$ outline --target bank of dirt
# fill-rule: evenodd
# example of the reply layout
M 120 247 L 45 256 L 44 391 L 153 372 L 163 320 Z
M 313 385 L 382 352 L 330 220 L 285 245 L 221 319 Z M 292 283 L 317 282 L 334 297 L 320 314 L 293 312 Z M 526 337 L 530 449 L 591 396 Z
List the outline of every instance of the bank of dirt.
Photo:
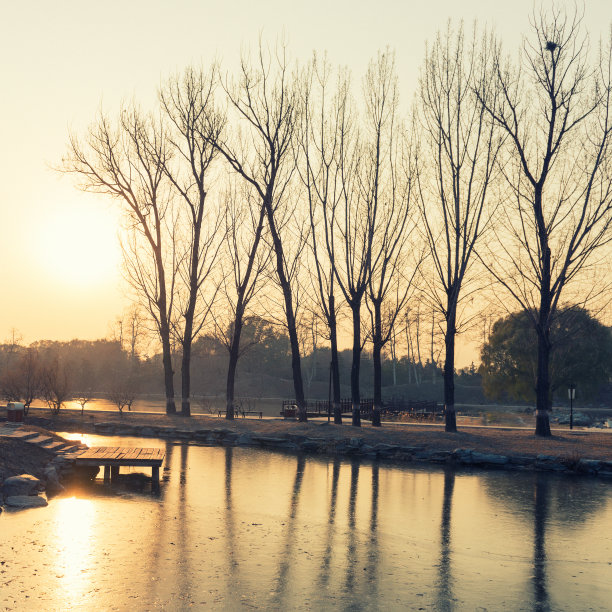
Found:
M 238 418 L 233 421 L 206 415 L 193 416 L 188 418 L 176 415 L 170 416 L 163 414 L 94 412 L 64 411 L 53 417 L 47 409 L 32 409 L 28 418 L 31 423 L 56 431 L 77 431 L 103 433 L 105 425 L 112 427 L 115 434 L 121 435 L 123 428 L 126 434 L 134 435 L 133 427 L 168 428 L 177 432 L 177 438 L 185 438 L 189 432 L 220 430 L 271 437 L 280 437 L 288 435 L 301 436 L 327 441 L 331 445 L 351 440 L 372 446 L 380 444 L 396 445 L 404 447 L 417 447 L 426 451 L 439 451 L 452 452 L 458 448 L 468 449 L 482 453 L 510 456 L 536 457 L 540 455 L 553 456 L 576 462 L 580 458 L 612 462 L 612 433 L 602 431 L 566 430 L 554 430 L 551 438 L 537 438 L 532 430 L 491 427 L 463 427 L 456 433 L 446 433 L 442 425 L 405 424 L 383 423 L 382 428 L 375 428 L 365 421 L 361 428 L 350 426 L 350 419 L 344 418 L 345 424 L 338 426 L 322 421 L 311 421 L 304 423 L 279 419 Z

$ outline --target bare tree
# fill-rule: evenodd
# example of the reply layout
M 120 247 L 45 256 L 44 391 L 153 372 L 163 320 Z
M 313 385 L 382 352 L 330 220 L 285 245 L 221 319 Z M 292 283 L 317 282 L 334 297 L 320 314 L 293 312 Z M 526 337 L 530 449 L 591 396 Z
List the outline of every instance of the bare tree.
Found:
M 494 96 L 491 73 L 487 61 L 490 45 L 485 35 L 479 43 L 475 30 L 471 41 L 466 41 L 462 25 L 454 32 L 449 24 L 446 32 L 439 35 L 427 50 L 419 84 L 419 114 L 423 128 L 419 186 L 423 224 L 433 267 L 432 282 L 427 288 L 428 298 L 444 319 L 445 352 L 444 375 L 445 428 L 449 432 L 456 432 L 456 419 L 454 399 L 455 351 L 455 338 L 462 325 L 459 309 L 461 298 L 470 293 L 470 285 L 473 279 L 474 248 L 490 224 L 491 184 L 497 168 L 496 163 L 502 140 L 476 94 L 476 90 Z
M 108 195 L 121 201 L 127 214 L 127 224 L 130 232 L 123 245 L 128 280 L 154 322 L 162 347 L 167 414 L 176 414 L 171 347 L 171 325 L 173 314 L 173 300 L 177 265 L 175 247 L 175 220 L 172 216 L 171 197 L 166 171 L 169 155 L 166 134 L 161 124 L 135 108 L 123 108 L 116 126 L 112 125 L 108 118 L 102 114 L 90 128 L 83 145 L 75 135 L 70 135 L 69 152 L 63 163 L 63 171 L 79 174 L 84 181 L 81 187 L 85 190 Z
M 23 401 L 26 416 L 33 400 L 40 396 L 42 383 L 41 378 L 41 366 L 38 353 L 35 349 L 30 347 L 23 350 L 16 363 L 3 372 L 0 382 L 0 388 L 4 397 L 10 401 Z
M 605 48 L 600 47 L 598 61 L 591 65 L 588 40 L 577 11 L 570 16 L 562 8 L 554 7 L 551 12 L 535 13 L 532 18 L 533 36 L 524 42 L 519 68 L 496 53 L 495 62 L 498 97 L 491 91 L 480 94 L 488 113 L 507 135 L 508 147 L 504 173 L 510 194 L 495 250 L 495 260 L 489 257 L 489 268 L 529 317 L 537 331 L 538 349 L 536 388 L 536 436 L 550 436 L 549 413 L 551 405 L 550 358 L 553 347 L 550 336 L 551 325 L 561 305 L 561 296 L 573 292 L 569 301 L 583 306 L 591 301 L 602 286 L 593 283 L 598 261 L 597 255 L 611 239 L 612 205 L 611 105 L 612 35 Z
M 126 407 L 131 412 L 131 407 L 136 398 L 136 389 L 133 379 L 129 376 L 119 376 L 116 380 L 108 395 L 110 401 L 116 405 L 121 415 Z
M 225 87 L 230 106 L 239 121 L 246 127 L 242 141 L 238 129 L 232 143 L 223 137 L 214 143 L 236 173 L 251 185 L 258 195 L 260 203 L 264 211 L 275 256 L 276 272 L 283 296 L 285 316 L 291 347 L 294 390 L 299 410 L 299 420 L 304 422 L 307 418 L 295 309 L 295 298 L 291 283 L 291 273 L 286 255 L 287 247 L 282 236 L 283 219 L 287 216 L 287 202 L 285 198 L 295 167 L 295 162 L 292 149 L 297 120 L 298 105 L 297 96 L 288 65 L 285 46 L 276 47 L 275 53 L 268 52 L 260 40 L 257 58 L 254 62 L 244 56 L 241 61 L 240 74 L 237 82 Z
M 385 125 L 380 126 L 381 155 L 375 171 L 377 186 L 372 185 L 372 189 L 377 189 L 380 203 L 378 228 L 373 241 L 366 303 L 371 316 L 371 334 L 373 350 L 374 388 L 372 426 L 381 426 L 382 390 L 382 351 L 393 333 L 398 317 L 403 310 L 424 257 L 414 240 L 413 190 L 416 182 L 415 158 L 410 147 L 404 138 L 405 134 L 392 109 Z M 410 258 L 406 250 L 409 244 L 412 248 Z
M 81 392 L 78 396 L 74 397 L 74 401 L 76 401 L 81 407 L 81 415 L 85 414 L 84 413 L 84 409 L 87 403 L 91 402 L 93 398 L 93 392 L 91 389 L 87 389 Z
M 349 89 L 349 79 L 347 73 L 339 73 L 334 92 L 329 93 L 332 70 L 326 59 L 321 60 L 315 56 L 307 72 L 303 92 L 303 108 L 300 135 L 300 146 L 303 153 L 304 165 L 298 165 L 299 173 L 305 188 L 309 206 L 310 236 L 309 244 L 312 254 L 311 280 L 316 308 L 328 329 L 331 354 L 331 369 L 334 424 L 342 424 L 342 416 L 338 351 L 338 307 L 336 303 L 336 284 L 334 269 L 336 255 L 333 237 L 335 217 L 334 210 L 341 203 L 342 192 L 340 149 L 343 145 L 343 126 Z
M 212 273 L 217 260 L 218 251 L 223 241 L 219 231 L 222 225 L 222 217 L 210 205 L 207 191 L 210 180 L 211 168 L 218 151 L 212 143 L 218 141 L 225 124 L 225 117 L 216 110 L 214 103 L 215 84 L 217 79 L 217 69 L 214 65 L 208 72 L 188 68 L 181 77 L 177 76 L 169 80 L 160 93 L 161 104 L 171 127 L 167 137 L 175 154 L 170 158 L 160 149 L 160 160 L 167 177 L 185 205 L 188 221 L 185 231 L 185 257 L 181 258 L 179 272 L 185 291 L 178 291 L 176 306 L 181 322 L 173 327 L 182 347 L 181 383 L 182 399 L 181 412 L 183 416 L 190 416 L 191 365 L 191 349 L 193 341 L 202 329 L 213 302 L 216 290 Z M 204 296 L 204 282 L 214 287 Z
M 215 326 L 217 336 L 228 350 L 229 357 L 226 386 L 226 419 L 233 420 L 234 416 L 235 377 L 239 358 L 250 345 L 241 346 L 241 336 L 251 302 L 260 288 L 262 274 L 269 264 L 271 251 L 261 249 L 260 244 L 264 230 L 265 210 L 253 196 L 252 189 L 246 183 L 243 189 L 230 188 L 226 195 L 225 233 L 226 238 L 222 260 L 229 268 L 223 276 L 222 293 L 225 303 L 228 307 L 229 318 L 224 318 L 215 313 Z
M 112 325 L 110 332 L 110 339 L 119 343 L 121 349 L 127 351 L 131 360 L 135 360 L 139 355 L 143 349 L 143 345 L 146 341 L 147 332 L 145 316 L 138 303 L 134 303 L 120 316 L 118 316 Z
M 71 385 L 68 370 L 63 362 L 56 356 L 50 356 L 42 367 L 41 372 L 41 395 L 51 409 L 53 414 L 59 414 L 61 408 L 71 397 Z

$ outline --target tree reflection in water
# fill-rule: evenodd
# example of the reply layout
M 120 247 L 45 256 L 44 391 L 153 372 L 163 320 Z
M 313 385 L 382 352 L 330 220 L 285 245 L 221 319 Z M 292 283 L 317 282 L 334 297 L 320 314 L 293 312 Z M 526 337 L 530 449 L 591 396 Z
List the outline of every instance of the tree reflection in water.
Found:
M 544 612 L 549 610 L 549 606 L 546 573 L 546 549 L 545 545 L 546 525 L 548 515 L 549 501 L 549 480 L 546 474 L 540 473 L 536 473 L 534 483 L 534 572 L 533 576 L 535 608 L 538 612 Z
M 452 579 L 451 550 L 451 518 L 452 500 L 455 483 L 455 473 L 454 469 L 446 468 L 444 471 L 444 483 L 440 533 L 440 553 L 437 601 L 437 610 L 446 611 L 453 609 L 453 595 L 452 591 L 453 583 Z
M 338 489 L 338 483 L 341 463 L 340 458 L 334 457 L 332 464 L 332 473 L 330 497 L 325 539 L 325 547 L 318 580 L 319 587 L 326 587 L 329 582 L 331 568 L 332 550 L 335 531 L 336 511 L 337 507 Z
M 280 555 L 279 567 L 273 601 L 283 608 L 286 607 L 281 605 L 287 593 L 291 588 L 289 581 L 289 572 L 292 566 L 294 554 L 296 534 L 296 520 L 306 461 L 304 455 L 298 453 L 296 464 L 296 470 L 290 499 L 288 519 L 286 523 L 284 543 Z

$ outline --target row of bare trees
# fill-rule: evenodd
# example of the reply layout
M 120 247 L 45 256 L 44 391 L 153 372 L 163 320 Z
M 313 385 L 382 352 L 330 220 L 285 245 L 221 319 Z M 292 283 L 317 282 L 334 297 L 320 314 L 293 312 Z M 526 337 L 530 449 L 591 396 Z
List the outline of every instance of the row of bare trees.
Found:
M 290 63 L 285 45 L 269 49 L 261 40 L 256 55 L 243 57 L 235 77 L 222 73 L 220 67 L 189 68 L 160 88 L 158 111 L 146 114 L 134 105 L 123 107 L 116 122 L 101 114 L 82 139 L 73 135 L 62 169 L 80 175 L 83 187 L 121 200 L 126 213 L 125 274 L 152 321 L 162 348 L 168 413 L 175 413 L 171 346 L 180 343 L 182 414 L 189 416 L 191 343 L 206 328 L 214 328 L 228 350 L 227 418 L 233 418 L 234 384 L 244 321 L 258 312 L 283 322 L 289 336 L 294 389 L 300 420 L 306 420 L 300 321 L 320 322 L 331 347 L 331 372 L 335 423 L 341 423 L 338 357 L 339 322 L 346 311 L 352 323 L 352 425 L 360 425 L 360 357 L 366 341 L 372 344 L 374 368 L 374 425 L 380 425 L 382 352 L 395 338 L 416 298 L 434 310 L 444 338 L 444 395 L 447 431 L 456 431 L 454 400 L 455 340 L 492 298 L 510 309 L 510 299 L 530 316 L 538 335 L 537 435 L 549 435 L 551 324 L 564 300 L 584 305 L 605 293 L 606 285 L 596 282 L 609 239 L 612 218 L 611 73 L 610 41 L 593 52 L 578 15 L 557 8 L 532 15 L 532 32 L 515 60 L 507 57 L 492 32 L 466 34 L 462 25 L 448 28 L 427 47 L 414 103 L 408 114 L 401 111 L 394 54 L 387 49 L 370 62 L 357 96 L 349 73 L 317 55 L 303 67 Z M 412 331 L 405 325 L 410 352 Z

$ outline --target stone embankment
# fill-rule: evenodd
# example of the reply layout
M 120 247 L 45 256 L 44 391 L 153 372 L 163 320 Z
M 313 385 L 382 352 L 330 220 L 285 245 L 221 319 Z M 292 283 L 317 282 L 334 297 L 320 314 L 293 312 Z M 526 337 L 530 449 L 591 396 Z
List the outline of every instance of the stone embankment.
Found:
M 253 431 L 238 431 L 221 427 L 193 429 L 184 429 L 159 425 L 154 426 L 111 422 L 98 422 L 90 425 L 88 429 L 97 434 L 121 436 L 152 437 L 180 441 L 191 441 L 208 445 L 241 446 L 291 452 L 297 452 L 406 463 L 415 462 L 467 466 L 490 469 L 545 471 L 561 473 L 586 474 L 612 478 L 612 461 L 583 458 L 576 453 L 560 455 L 538 454 L 534 455 L 498 454 L 467 448 L 448 450 L 432 448 L 425 445 L 405 445 L 380 442 L 372 443 L 361 437 L 335 437 L 305 435 L 288 432 L 278 432 L 274 435 L 267 435 Z M 320 424 L 321 431 L 330 429 L 327 424 Z
M 61 482 L 72 472 L 74 461 L 74 455 L 85 445 L 64 440 L 53 434 L 47 435 L 36 430 L 28 430 L 16 425 L 2 424 L 0 428 L 0 436 L 18 442 L 22 444 L 22 452 L 29 454 L 28 449 L 36 448 L 47 451 L 45 463 L 35 471 L 41 475 L 40 479 L 31 474 L 24 473 L 10 476 L 6 478 L 0 474 L 0 512 L 3 505 L 15 509 L 42 507 L 47 506 L 47 496 L 51 496 L 65 490 Z

